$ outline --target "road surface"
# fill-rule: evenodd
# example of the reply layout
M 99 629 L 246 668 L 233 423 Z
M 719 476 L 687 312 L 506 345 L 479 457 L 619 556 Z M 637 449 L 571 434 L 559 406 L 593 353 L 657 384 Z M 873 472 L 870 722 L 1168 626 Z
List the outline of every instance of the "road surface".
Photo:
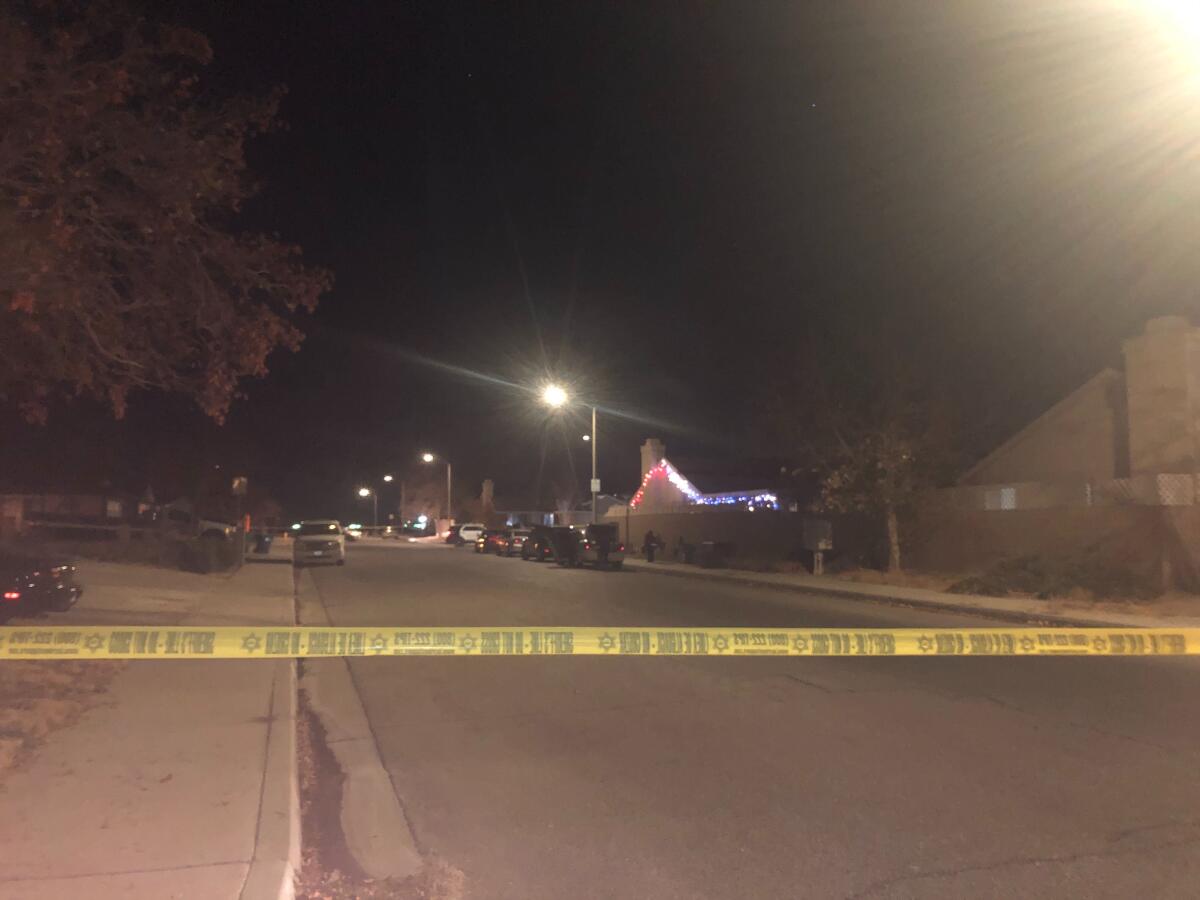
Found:
M 351 666 L 383 758 L 421 849 L 465 871 L 472 898 L 927 898 L 1196 897 L 1200 883 L 1200 668 L 1194 660 L 1097 659 L 533 658 L 355 658 Z M 430 544 L 355 544 L 345 568 L 312 571 L 332 623 L 345 626 L 976 626 L 985 620 L 640 573 L 577 571 Z

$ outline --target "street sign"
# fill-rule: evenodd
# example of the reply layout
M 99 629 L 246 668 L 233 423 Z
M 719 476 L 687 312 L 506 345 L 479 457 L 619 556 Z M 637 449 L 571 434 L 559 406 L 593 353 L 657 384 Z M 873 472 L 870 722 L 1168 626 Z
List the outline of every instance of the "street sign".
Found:
M 591 493 L 599 493 L 601 489 L 600 484 L 601 484 L 600 479 L 594 477 L 591 481 Z

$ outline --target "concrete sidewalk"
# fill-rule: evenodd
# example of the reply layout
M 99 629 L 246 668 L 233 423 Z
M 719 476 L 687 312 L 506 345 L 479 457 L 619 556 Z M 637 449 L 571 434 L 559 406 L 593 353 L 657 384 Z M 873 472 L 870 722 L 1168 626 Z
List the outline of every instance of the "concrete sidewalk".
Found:
M 964 612 L 1011 622 L 1044 622 L 1068 626 L 1140 628 L 1169 628 L 1200 627 L 1200 616 L 1168 616 L 1077 607 L 1065 608 L 1060 604 L 1031 598 L 1003 598 L 941 592 L 927 589 L 888 585 L 859 583 L 827 576 L 756 572 L 728 569 L 711 569 L 671 562 L 649 563 L 643 560 L 627 558 L 624 564 L 626 568 L 663 575 L 756 586 L 791 592 L 841 597 L 852 600 L 892 603 L 947 612 Z
M 29 763 L 0 780 L 0 840 L 5 864 L 0 869 L 0 898 L 183 898 L 290 897 L 299 853 L 299 816 L 295 763 L 295 665 L 293 660 L 251 661 L 132 661 L 115 678 L 104 704 L 85 713 L 78 723 L 51 734 Z M 232 576 L 201 576 L 145 567 L 82 562 L 79 567 L 86 594 L 76 610 L 52 616 L 53 624 L 293 624 L 293 588 L 291 567 L 247 565 Z

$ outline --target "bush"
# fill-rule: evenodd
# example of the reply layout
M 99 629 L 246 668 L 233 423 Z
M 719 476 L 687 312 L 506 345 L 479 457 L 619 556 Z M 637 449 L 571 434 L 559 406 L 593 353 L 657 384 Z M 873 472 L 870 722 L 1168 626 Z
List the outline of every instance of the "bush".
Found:
M 1158 586 L 1150 576 L 1093 554 L 1062 559 L 1028 556 L 1001 561 L 983 573 L 965 578 L 949 586 L 948 592 L 1003 596 L 1014 594 L 1026 594 L 1042 599 L 1065 596 L 1075 591 L 1084 590 L 1096 597 L 1147 599 L 1159 593 Z
M 231 539 L 202 537 L 179 542 L 178 547 L 178 567 L 185 571 L 206 574 L 230 570 L 238 563 L 237 554 L 239 542 Z

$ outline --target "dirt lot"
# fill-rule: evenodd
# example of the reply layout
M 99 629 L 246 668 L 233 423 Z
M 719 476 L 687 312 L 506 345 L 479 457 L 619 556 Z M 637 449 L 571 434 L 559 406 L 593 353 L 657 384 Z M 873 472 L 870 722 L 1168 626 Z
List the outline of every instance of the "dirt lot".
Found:
M 113 661 L 51 661 L 6 661 L 0 665 L 0 777 L 29 757 L 50 733 L 72 723 L 89 708 L 103 702 L 103 693 L 125 663 Z

